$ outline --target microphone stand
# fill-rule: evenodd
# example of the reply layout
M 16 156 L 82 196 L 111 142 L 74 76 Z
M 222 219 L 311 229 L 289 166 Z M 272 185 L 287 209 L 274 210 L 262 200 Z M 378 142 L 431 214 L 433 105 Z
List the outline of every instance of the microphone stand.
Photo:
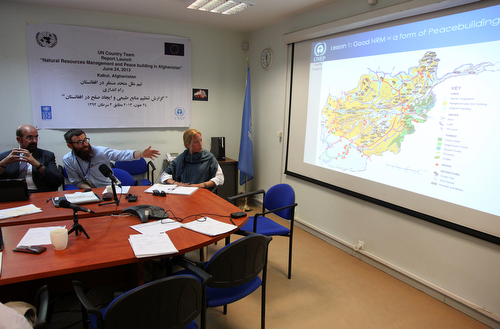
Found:
M 97 204 L 100 206 L 104 205 L 113 204 L 113 203 L 117 205 L 118 206 L 120 202 L 117 195 L 115 185 L 113 181 L 114 180 L 111 180 L 111 184 L 113 195 L 113 201 L 104 203 Z
M 75 232 L 75 235 L 78 236 L 78 233 L 81 232 L 89 239 L 89 235 L 86 232 L 82 225 L 78 223 L 77 209 L 73 209 L 73 225 L 71 229 L 68 233 L 69 236 L 72 232 Z

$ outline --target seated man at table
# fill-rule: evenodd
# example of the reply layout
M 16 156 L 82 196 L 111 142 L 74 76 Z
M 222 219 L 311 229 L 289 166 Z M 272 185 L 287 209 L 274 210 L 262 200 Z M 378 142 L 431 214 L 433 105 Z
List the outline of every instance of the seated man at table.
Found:
M 54 153 L 43 149 L 39 149 L 37 145 L 39 136 L 36 128 L 30 125 L 22 125 L 16 129 L 16 139 L 19 146 L 10 150 L 0 154 L 0 179 L 8 179 L 25 178 L 29 192 L 37 192 L 56 191 L 63 181 L 63 177 L 57 168 Z
M 77 129 L 70 129 L 64 135 L 67 145 L 72 151 L 63 156 L 63 161 L 70 183 L 82 189 L 86 189 L 96 187 L 105 187 L 110 184 L 110 179 L 105 177 L 99 170 L 99 166 L 102 164 L 110 165 L 110 161 L 127 161 L 142 158 L 149 158 L 153 159 L 160 155 L 159 151 L 151 149 L 151 146 L 142 151 L 126 150 L 121 151 L 112 149 L 102 146 L 91 146 L 89 142 L 91 138 L 88 138 L 83 130 Z
M 212 190 L 216 187 L 224 184 L 224 176 L 221 168 L 217 160 L 213 154 L 207 150 L 203 148 L 202 133 L 195 129 L 187 129 L 183 135 L 183 139 L 186 150 L 174 159 L 172 162 L 162 174 L 160 181 L 165 184 L 174 184 L 180 186 L 190 186 L 203 188 L 207 188 Z

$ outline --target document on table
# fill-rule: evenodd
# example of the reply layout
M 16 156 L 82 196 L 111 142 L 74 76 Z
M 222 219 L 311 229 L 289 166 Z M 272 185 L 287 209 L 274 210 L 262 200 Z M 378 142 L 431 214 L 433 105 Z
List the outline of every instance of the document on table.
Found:
M 138 258 L 155 256 L 173 254 L 178 252 L 178 251 L 166 233 L 162 233 L 160 234 L 140 234 L 130 235 L 129 240 L 135 255 Z
M 196 220 L 182 225 L 182 227 L 210 236 L 214 236 L 226 233 L 231 231 L 237 228 L 237 226 L 230 224 L 224 223 L 216 220 L 209 217 L 203 217 Z
M 198 188 L 199 187 L 190 187 L 173 185 L 169 185 L 161 184 L 157 183 L 145 190 L 146 193 L 153 193 L 154 189 L 160 192 L 164 192 L 168 194 L 183 195 L 190 195 L 195 192 Z
M 50 236 L 50 231 L 59 228 L 65 228 L 65 226 L 53 226 L 51 227 L 46 227 L 30 228 L 20 241 L 17 246 L 43 245 L 51 245 Z
M 158 221 L 144 223 L 131 226 L 131 228 L 143 234 L 152 234 L 165 232 L 174 229 L 181 227 L 180 223 L 174 220 L 169 219 L 156 220 Z
M 70 194 L 65 194 L 65 197 L 68 202 L 76 204 L 82 204 L 96 202 L 100 202 L 101 200 L 97 197 L 95 193 L 90 191 L 91 192 L 77 192 Z
M 14 217 L 18 217 L 18 216 L 42 212 L 41 208 L 36 207 L 33 203 L 28 205 L 0 210 L 0 219 L 2 219 Z

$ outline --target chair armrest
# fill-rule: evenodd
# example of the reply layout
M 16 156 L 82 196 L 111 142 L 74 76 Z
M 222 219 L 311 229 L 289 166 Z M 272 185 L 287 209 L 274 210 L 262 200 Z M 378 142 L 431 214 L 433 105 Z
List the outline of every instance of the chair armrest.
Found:
M 271 210 L 266 211 L 261 213 L 258 213 L 254 215 L 254 218 L 259 217 L 261 217 L 267 214 L 272 213 L 289 208 L 298 206 L 298 203 L 294 203 L 294 204 L 278 208 Z
M 77 296 L 87 313 L 90 313 L 96 316 L 99 322 L 102 322 L 102 315 L 100 311 L 94 306 L 91 303 L 84 292 L 84 288 L 82 283 L 76 280 L 73 280 L 73 287 L 75 292 Z
M 228 197 L 228 201 L 233 203 L 235 200 L 246 197 L 253 196 L 257 194 L 265 194 L 265 190 L 263 189 L 259 189 L 261 190 L 258 190 L 241 194 L 236 195 L 234 196 Z
M 204 287 L 212 279 L 212 275 L 211 275 L 204 271 L 205 265 L 203 262 L 199 262 L 197 261 L 191 260 L 183 256 L 177 256 L 172 259 L 173 262 L 182 267 L 192 272 L 202 280 L 202 286 Z M 203 269 L 198 266 L 192 263 L 195 263 L 203 266 Z
M 154 172 L 156 169 L 156 168 L 153 162 L 152 161 L 148 161 L 147 165 L 149 166 L 147 167 L 151 167 L 151 178 L 149 175 L 149 169 L 147 172 L 147 179 L 150 180 L 151 183 L 154 184 L 153 179 L 154 181 Z
M 250 236 L 248 235 L 256 234 L 255 232 L 247 231 L 239 229 L 240 230 L 238 230 L 232 234 L 235 234 L 245 236 Z

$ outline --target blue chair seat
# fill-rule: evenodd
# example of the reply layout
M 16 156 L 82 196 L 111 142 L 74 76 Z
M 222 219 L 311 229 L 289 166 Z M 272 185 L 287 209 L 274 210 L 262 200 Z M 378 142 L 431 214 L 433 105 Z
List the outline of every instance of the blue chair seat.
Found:
M 262 282 L 261 278 L 258 276 L 252 280 L 242 285 L 229 288 L 218 288 L 206 287 L 206 307 L 214 307 L 223 306 L 232 303 L 241 299 L 249 295 L 256 290 L 261 286 Z M 195 275 L 189 270 L 182 270 L 175 273 L 175 275 L 190 275 L 198 279 L 201 284 L 202 279 Z
M 290 234 L 290 229 L 283 226 L 266 217 L 258 217 L 257 233 L 269 236 L 275 236 L 286 235 Z M 254 216 L 248 218 L 248 220 L 243 226 L 240 230 L 253 232 L 254 224 Z

